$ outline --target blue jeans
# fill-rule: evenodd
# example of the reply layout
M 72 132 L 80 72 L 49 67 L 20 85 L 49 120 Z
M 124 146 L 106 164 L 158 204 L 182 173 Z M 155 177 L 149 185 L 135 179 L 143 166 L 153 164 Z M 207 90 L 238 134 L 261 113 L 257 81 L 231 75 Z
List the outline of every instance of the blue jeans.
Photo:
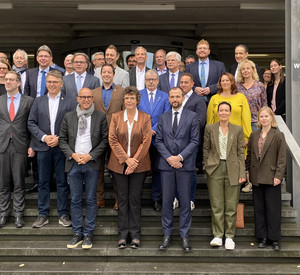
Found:
M 253 132 L 259 129 L 257 126 L 257 122 L 251 122 L 251 124 L 252 132 Z
M 69 187 L 66 180 L 66 173 L 64 172 L 65 166 L 65 157 L 61 150 L 57 147 L 51 148 L 47 151 L 37 153 L 38 171 L 39 175 L 38 192 L 38 205 L 39 215 L 44 216 L 49 216 L 50 200 L 50 185 L 52 177 L 53 171 L 53 163 L 56 177 L 57 193 L 57 201 L 58 217 L 67 214 L 68 216 L 68 205 Z
M 90 165 L 90 163 L 83 165 L 79 165 L 74 161 L 73 167 L 68 174 L 68 178 L 70 187 L 71 195 L 71 215 L 72 219 L 73 231 L 76 234 L 85 235 L 92 235 L 94 231 L 96 225 L 97 207 L 97 200 L 96 196 L 97 184 L 99 174 L 99 170 L 93 170 Z M 85 183 L 86 205 L 85 225 L 85 229 L 83 231 L 83 210 L 82 206 L 83 194 L 83 182 Z

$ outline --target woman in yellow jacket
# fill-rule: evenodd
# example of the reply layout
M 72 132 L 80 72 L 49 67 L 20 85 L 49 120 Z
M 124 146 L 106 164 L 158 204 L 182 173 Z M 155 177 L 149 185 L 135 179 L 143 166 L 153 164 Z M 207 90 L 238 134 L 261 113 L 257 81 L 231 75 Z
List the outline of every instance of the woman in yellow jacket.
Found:
M 220 78 L 218 82 L 218 92 L 216 95 L 212 96 L 208 106 L 207 113 L 207 124 L 212 124 L 218 122 L 219 118 L 217 114 L 218 108 L 219 103 L 224 101 L 228 102 L 231 106 L 231 115 L 228 121 L 232 124 L 238 125 L 243 127 L 244 141 L 244 146 L 246 150 L 248 142 L 251 132 L 251 114 L 248 102 L 246 97 L 242 94 L 238 93 L 237 86 L 235 79 L 231 73 L 225 72 Z

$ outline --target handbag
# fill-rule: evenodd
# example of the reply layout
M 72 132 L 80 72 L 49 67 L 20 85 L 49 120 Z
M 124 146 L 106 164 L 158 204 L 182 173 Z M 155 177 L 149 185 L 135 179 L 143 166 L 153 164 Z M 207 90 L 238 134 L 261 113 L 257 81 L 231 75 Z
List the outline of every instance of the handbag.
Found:
M 237 208 L 237 213 L 236 224 L 236 228 L 244 228 L 244 205 L 245 207 L 244 203 L 238 203 Z

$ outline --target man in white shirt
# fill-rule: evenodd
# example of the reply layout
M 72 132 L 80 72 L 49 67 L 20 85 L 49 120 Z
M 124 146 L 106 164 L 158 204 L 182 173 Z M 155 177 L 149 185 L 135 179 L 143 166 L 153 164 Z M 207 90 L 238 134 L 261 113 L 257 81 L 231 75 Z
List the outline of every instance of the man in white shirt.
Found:
M 105 57 L 103 52 L 97 52 L 93 54 L 91 58 L 92 60 L 93 66 L 94 64 L 94 68 L 90 73 L 91 75 L 95 75 L 95 73 L 96 69 L 101 68 L 105 63 Z
M 116 47 L 113 45 L 109 45 L 111 46 L 108 46 L 105 52 L 105 59 L 106 63 L 113 65 L 113 66 L 115 70 L 115 75 L 113 81 L 113 83 L 124 88 L 129 86 L 129 76 L 128 72 L 116 65 L 119 58 L 119 54 Z M 101 69 L 102 68 L 98 68 L 95 72 L 95 76 L 99 78 L 101 86 L 102 86 Z
M 53 171 L 53 163 L 56 176 L 57 196 L 57 207 L 59 220 L 59 224 L 67 227 L 72 225 L 69 216 L 68 204 L 69 190 L 64 169 L 65 157 L 58 145 L 60 126 L 64 116 L 68 112 L 75 109 L 76 103 L 70 98 L 66 97 L 60 92 L 63 85 L 62 75 L 59 71 L 53 70 L 48 73 L 46 79 L 46 85 L 48 90 L 47 94 L 35 100 L 30 112 L 28 120 L 28 128 L 32 135 L 33 139 L 33 147 L 37 154 L 38 170 L 39 174 L 38 191 L 38 204 L 39 216 L 32 226 L 34 228 L 39 228 L 49 223 L 50 195 L 50 187 Z
M 145 72 L 150 69 L 146 66 L 147 55 L 147 51 L 144 47 L 140 46 L 138 47 L 137 47 L 135 51 L 135 55 L 137 63 L 135 68 L 129 70 L 129 76 L 130 86 L 136 86 L 138 90 L 141 90 L 145 88 Z
M 65 57 L 64 62 L 65 71 L 64 75 L 66 76 L 73 73 L 74 72 L 73 65 L 73 61 L 72 63 L 74 55 L 73 54 L 69 54 Z
M 167 72 L 166 61 L 166 51 L 162 49 L 160 49 L 156 51 L 155 56 L 156 69 L 159 76 L 166 73 Z
M 90 249 L 92 246 L 92 236 L 96 226 L 97 206 L 97 202 L 96 193 L 101 157 L 105 153 L 108 142 L 108 128 L 105 114 L 94 110 L 94 100 L 92 91 L 88 88 L 82 88 L 79 92 L 77 98 L 78 104 L 75 111 L 70 112 L 65 115 L 62 123 L 59 137 L 59 145 L 66 157 L 65 170 L 68 174 L 71 197 L 71 213 L 74 236 L 71 241 L 67 244 L 67 248 L 75 248 L 82 244 L 82 249 Z M 83 209 L 82 207 L 83 193 L 84 188 L 86 201 L 85 220 L 83 224 Z

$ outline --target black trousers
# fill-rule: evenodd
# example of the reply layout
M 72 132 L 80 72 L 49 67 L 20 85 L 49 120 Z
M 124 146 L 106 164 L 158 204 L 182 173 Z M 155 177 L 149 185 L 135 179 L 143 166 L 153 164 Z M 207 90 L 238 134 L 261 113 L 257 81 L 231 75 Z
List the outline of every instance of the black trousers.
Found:
M 258 239 L 266 238 L 272 241 L 279 241 L 281 238 L 281 184 L 276 186 L 265 184 L 261 184 L 258 186 L 253 186 L 254 217 L 255 219 L 255 234 Z
M 129 175 L 122 174 L 111 172 L 114 181 L 116 185 L 118 201 L 118 227 L 119 239 L 127 239 L 128 234 L 130 233 L 132 239 L 140 239 L 141 231 L 141 201 L 143 185 L 147 172 L 137 173 L 133 173 Z

